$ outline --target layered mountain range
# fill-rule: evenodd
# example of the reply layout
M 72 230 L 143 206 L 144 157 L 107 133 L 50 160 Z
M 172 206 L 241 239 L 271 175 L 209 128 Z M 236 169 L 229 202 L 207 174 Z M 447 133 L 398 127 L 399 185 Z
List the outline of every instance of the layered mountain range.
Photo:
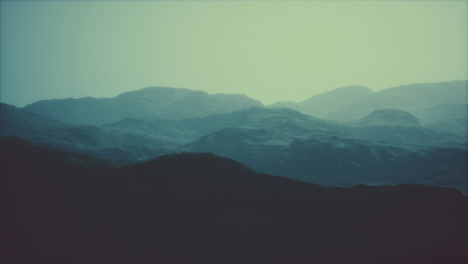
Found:
M 375 92 L 361 86 L 342 87 L 298 103 L 284 102 L 265 107 L 259 102 L 242 95 L 212 95 L 204 92 L 163 87 L 152 87 L 122 94 L 112 98 L 89 98 L 40 101 L 22 108 L 0 103 L 0 210 L 3 214 L 0 229 L 0 261 L 7 264 L 26 263 L 73 264 L 77 263 L 122 264 L 166 263 L 171 264 L 265 263 L 270 264 L 360 264 L 467 263 L 468 229 L 468 145 L 468 114 L 466 102 L 468 81 L 457 81 L 445 83 L 408 85 Z
M 413 84 L 389 88 L 375 92 L 363 86 L 349 86 L 336 89 L 322 94 L 316 95 L 308 99 L 298 103 L 292 102 L 282 102 L 271 105 L 271 107 L 286 107 L 319 117 L 332 120 L 345 121 L 356 121 L 370 114 L 372 111 L 382 109 L 396 109 L 409 112 L 425 123 L 437 122 L 451 118 L 466 118 L 467 114 L 467 100 L 468 96 L 467 81 L 451 81 L 453 82 Z
M 350 188 L 326 187 L 255 172 L 239 162 L 206 153 L 184 153 L 167 155 L 137 164 L 124 165 L 83 154 L 50 149 L 37 144 L 10 137 L 0 137 L 0 171 L 2 186 L 0 205 L 2 216 L 0 250 L 3 264 L 25 263 L 71 264 L 76 263 L 124 264 L 166 263 L 170 264 L 223 263 L 307 264 L 314 263 L 349 264 L 369 264 L 373 263 L 396 264 L 431 263 L 461 264 L 467 261 L 468 229 L 467 198 L 454 189 L 416 185 L 376 186 L 357 185 Z
M 128 163 L 145 160 L 170 153 L 191 152 L 209 152 L 242 162 L 259 172 L 327 185 L 382 184 L 414 183 L 453 187 L 468 193 L 467 176 L 467 127 L 468 113 L 466 109 L 467 81 L 457 81 L 445 83 L 408 85 L 375 92 L 361 86 L 343 87 L 298 103 L 280 103 L 264 108 L 261 103 L 242 95 L 211 95 L 204 92 L 163 87 L 153 87 L 121 94 L 112 98 L 89 98 L 40 101 L 22 108 L 0 104 L 0 134 L 28 139 L 42 145 L 69 151 L 80 151 L 103 158 Z M 354 116 L 346 121 L 328 120 L 323 117 L 342 116 L 346 114 Z
M 212 114 L 226 113 L 246 108 L 263 105 L 259 102 L 244 95 L 209 94 L 205 92 L 186 89 L 177 89 L 166 87 L 149 87 L 140 90 L 123 93 L 113 98 L 94 98 L 90 97 L 75 99 L 61 99 L 40 101 L 26 106 L 25 109 L 57 120 L 75 124 L 90 125 L 100 125 L 106 123 L 118 121 L 125 118 L 152 118 L 175 119 L 206 116 Z

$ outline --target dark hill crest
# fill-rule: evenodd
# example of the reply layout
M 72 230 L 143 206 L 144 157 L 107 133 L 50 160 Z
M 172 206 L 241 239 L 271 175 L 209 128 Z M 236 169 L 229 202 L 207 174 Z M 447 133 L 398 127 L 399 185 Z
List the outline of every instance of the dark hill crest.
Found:
M 308 264 L 312 263 L 361 264 L 381 263 L 383 256 L 386 264 L 439 263 L 464 264 L 468 258 L 467 199 L 454 189 L 414 185 L 376 186 L 357 185 L 351 188 L 330 188 L 254 172 L 250 170 L 232 170 L 241 167 L 238 163 L 209 154 L 185 153 L 165 156 L 147 163 L 121 167 L 88 166 L 65 159 L 44 159 L 44 156 L 66 153 L 19 142 L 9 142 L 9 149 L 17 149 L 16 153 L 7 150 L 0 139 L 2 194 L 0 202 L 2 217 L 2 263 L 51 264 L 94 263 L 106 264 L 125 263 L 214 264 L 223 263 Z M 200 163 L 210 167 L 184 167 L 192 163 Z M 29 157 L 18 164 L 17 158 L 23 155 Z M 175 175 L 173 167 L 181 168 Z M 78 159 L 83 157 L 70 154 Z

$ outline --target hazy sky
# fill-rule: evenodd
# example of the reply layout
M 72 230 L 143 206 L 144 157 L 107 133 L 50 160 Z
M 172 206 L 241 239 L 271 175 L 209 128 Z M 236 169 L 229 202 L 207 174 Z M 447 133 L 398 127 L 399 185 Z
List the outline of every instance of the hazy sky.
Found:
M 91 96 L 98 97 L 110 97 L 122 92 L 152 86 L 165 86 L 203 90 L 212 93 L 242 93 L 267 103 L 282 100 L 302 100 L 321 92 L 345 85 L 360 84 L 375 90 L 417 82 L 432 82 L 468 79 L 467 30 L 467 1 L 220 1 L 49 1 L 21 1 L 5 2 L 1 1 L 0 89 L 1 101 L 20 106 L 42 99 Z

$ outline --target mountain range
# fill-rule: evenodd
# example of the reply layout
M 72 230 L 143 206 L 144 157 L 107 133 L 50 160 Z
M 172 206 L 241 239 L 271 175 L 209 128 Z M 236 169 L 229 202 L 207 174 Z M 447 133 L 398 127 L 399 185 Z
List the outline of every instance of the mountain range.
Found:
M 468 86 L 468 81 L 451 81 L 453 82 L 429 83 L 425 83 L 406 85 L 386 89 L 374 92 L 367 88 L 362 86 L 348 86 L 340 88 L 317 95 L 298 103 L 292 102 L 283 102 L 270 105 L 270 107 L 286 107 L 300 111 L 318 117 L 332 120 L 343 121 L 356 121 L 370 114 L 372 111 L 382 109 L 396 109 L 408 112 L 414 115 L 424 123 L 438 122 L 450 118 L 467 118 Z
M 29 105 L 25 106 L 25 109 L 57 120 L 75 124 L 86 125 L 101 125 L 105 123 L 116 122 L 126 118 L 151 118 L 174 119 L 197 117 L 213 114 L 226 113 L 250 107 L 259 106 L 263 106 L 260 102 L 252 99 L 244 95 L 222 94 L 209 94 L 205 92 L 186 89 L 177 89 L 166 87 L 149 87 L 144 89 L 124 93 L 112 98 L 94 98 L 90 97 L 75 99 L 60 99 L 39 101 Z
M 171 264 L 225 263 L 306 264 L 403 264 L 426 263 L 460 264 L 468 262 L 468 212 L 468 113 L 466 109 L 467 81 L 456 81 L 444 83 L 407 85 L 374 92 L 362 86 L 342 87 L 298 103 L 284 102 L 265 107 L 260 102 L 242 95 L 212 95 L 205 92 L 164 87 L 151 87 L 121 94 L 112 98 L 92 98 L 45 100 L 20 108 L 0 102 L 0 172 L 1 190 L 0 261 L 7 264 L 26 263 L 73 264 L 77 263 L 122 264 L 166 263 Z
M 324 187 L 314 184 L 258 173 L 238 162 L 206 153 L 184 153 L 167 155 L 137 164 L 124 165 L 79 153 L 60 151 L 10 137 L 0 137 L 0 150 L 2 191 L 0 203 L 2 218 L 0 247 L 2 263 L 49 264 L 94 263 L 129 263 L 141 264 L 148 263 L 190 264 L 201 263 L 262 263 L 285 264 L 296 263 L 369 264 L 373 263 L 396 264 L 431 263 L 461 264 L 467 261 L 468 229 L 467 198 L 454 189 L 416 185 L 376 186 L 357 185 L 350 188 Z
M 324 93 L 313 96 L 303 101 L 297 103 L 284 101 L 275 103 L 268 107 L 284 107 L 294 109 L 301 112 L 315 116 L 325 118 L 329 113 L 333 113 L 341 110 L 341 109 L 349 107 L 356 103 L 357 103 L 373 94 L 372 90 L 363 86 L 353 85 L 338 88 Z
M 260 103 L 244 96 L 232 95 L 212 95 L 187 89 L 149 88 L 122 94 L 113 98 L 94 99 L 90 98 L 41 101 L 22 108 L 0 103 L 0 135 L 14 136 L 30 140 L 42 145 L 69 151 L 80 151 L 103 158 L 126 163 L 145 160 L 171 153 L 190 152 L 210 152 L 242 162 L 260 172 L 328 185 L 417 183 L 453 187 L 468 193 L 467 176 L 467 118 L 462 116 L 459 105 L 454 104 L 453 98 L 463 96 L 464 92 L 459 89 L 460 82 L 452 82 L 444 84 L 418 85 L 410 88 L 411 101 L 421 102 L 425 99 L 414 96 L 423 93 L 418 90 L 437 91 L 437 96 L 441 87 L 458 94 L 443 97 L 421 104 L 439 121 L 426 123 L 407 111 L 389 108 L 375 109 L 359 120 L 344 122 L 322 119 L 287 108 L 261 107 Z M 405 88 L 392 88 L 375 93 L 361 86 L 353 86 L 338 89 L 303 102 L 325 102 L 322 106 L 340 98 L 348 102 L 341 102 L 347 109 L 366 96 L 368 102 L 374 94 L 388 94 L 395 95 L 394 90 L 405 90 Z M 179 103 L 184 104 L 185 108 L 176 113 L 167 114 Z M 90 113 L 90 109 L 107 109 L 103 112 Z M 390 96 L 389 101 L 395 101 L 396 96 Z M 206 100 L 213 102 L 206 104 Z

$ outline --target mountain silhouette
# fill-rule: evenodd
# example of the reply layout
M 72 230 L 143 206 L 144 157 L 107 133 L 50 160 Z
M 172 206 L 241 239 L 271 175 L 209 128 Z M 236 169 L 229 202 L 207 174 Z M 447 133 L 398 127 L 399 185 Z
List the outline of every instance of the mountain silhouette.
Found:
M 417 118 L 423 124 L 433 129 L 458 135 L 462 134 L 466 135 L 466 128 L 461 132 L 459 126 L 455 125 L 449 125 L 448 128 L 454 127 L 453 131 L 438 125 L 428 125 L 431 123 L 442 123 L 452 119 L 463 119 L 468 120 L 468 110 L 466 100 L 468 97 L 468 81 L 454 81 L 450 82 L 428 83 L 413 84 L 389 88 L 374 92 L 367 88 L 362 86 L 348 86 L 339 88 L 320 94 L 313 96 L 305 101 L 297 102 L 278 102 L 268 106 L 275 108 L 284 107 L 296 110 L 307 114 L 325 119 L 346 122 L 356 122 L 372 114 L 373 111 L 384 109 L 394 109 L 407 112 Z M 455 121 L 448 121 L 453 124 Z
M 84 263 L 231 263 L 369 263 L 403 264 L 418 263 L 465 263 L 468 258 L 465 248 L 468 244 L 467 213 L 468 199 L 453 189 L 414 185 L 374 186 L 357 185 L 350 188 L 331 188 L 258 173 L 237 162 L 210 154 L 181 153 L 162 157 L 138 164 L 126 165 L 111 163 L 85 155 L 49 149 L 16 139 L 1 137 L 0 144 L 2 191 L 1 207 L 2 213 L 1 242 L 2 263 L 46 263 L 55 264 Z
M 419 114 L 424 110 L 442 104 L 466 104 L 466 98 L 468 98 L 468 81 L 454 81 L 450 82 L 428 83 L 413 84 L 389 88 L 373 93 L 359 101 L 327 115 L 323 118 L 342 121 L 353 121 L 358 120 L 368 115 L 373 111 L 379 109 L 396 109 L 409 112 L 419 118 Z M 465 116 L 468 116 L 468 112 L 465 112 Z M 424 119 L 424 113 L 420 116 Z M 445 117 L 450 119 L 450 116 Z
M 39 101 L 29 105 L 25 106 L 26 110 L 57 120 L 75 124 L 88 125 L 100 125 L 105 123 L 116 122 L 126 118 L 152 118 L 175 119 L 206 116 L 211 114 L 226 113 L 254 106 L 263 106 L 260 102 L 243 95 L 209 94 L 205 92 L 186 89 L 180 89 L 165 87 L 150 87 L 139 90 L 123 93 L 111 98 L 94 98 L 90 97 L 75 99 L 60 99 Z

